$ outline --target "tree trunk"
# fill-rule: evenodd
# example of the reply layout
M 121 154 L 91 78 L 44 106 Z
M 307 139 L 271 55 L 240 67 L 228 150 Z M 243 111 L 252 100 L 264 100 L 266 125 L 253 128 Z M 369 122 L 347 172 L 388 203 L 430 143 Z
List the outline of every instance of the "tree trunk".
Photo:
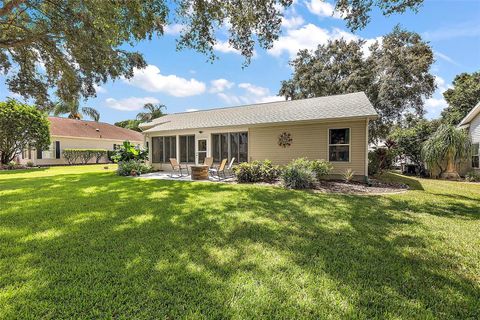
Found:
M 460 177 L 456 169 L 455 163 L 454 159 L 453 154 L 449 153 L 447 157 L 447 166 L 446 171 L 441 174 L 441 178 L 449 180 L 458 180 L 461 178 Z

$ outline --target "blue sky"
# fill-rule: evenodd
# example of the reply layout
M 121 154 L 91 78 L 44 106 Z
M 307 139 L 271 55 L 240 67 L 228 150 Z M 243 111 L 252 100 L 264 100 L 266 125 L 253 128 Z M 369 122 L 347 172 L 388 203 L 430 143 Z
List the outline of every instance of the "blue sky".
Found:
M 285 18 L 279 40 L 275 42 L 273 49 L 266 51 L 257 47 L 255 56 L 248 68 L 241 68 L 244 58 L 228 46 L 226 35 L 219 31 L 219 42 L 216 47 L 216 53 L 220 58 L 212 63 L 208 62 L 206 56 L 191 50 L 176 51 L 175 40 L 181 27 L 177 25 L 170 26 L 163 37 L 139 43 L 134 49 L 143 53 L 149 66 L 144 70 L 137 72 L 134 78 L 129 81 L 121 80 L 106 83 L 99 88 L 97 97 L 84 102 L 83 105 L 95 107 L 101 112 L 101 121 L 112 123 L 116 121 L 133 118 L 146 102 L 161 103 L 167 105 L 167 112 L 170 113 L 269 101 L 282 98 L 277 96 L 281 81 L 289 78 L 292 70 L 288 64 L 289 59 L 300 49 L 313 49 L 318 44 L 333 38 L 344 37 L 348 39 L 358 37 L 368 40 L 373 40 L 391 31 L 396 24 L 400 24 L 403 28 L 420 33 L 425 40 L 429 41 L 434 51 L 436 61 L 432 68 L 432 72 L 437 78 L 438 89 L 432 98 L 426 101 L 427 118 L 437 117 L 446 104 L 441 93 L 449 87 L 454 77 L 461 72 L 472 72 L 480 70 L 480 0 L 426 0 L 417 14 L 410 12 L 385 17 L 377 12 L 373 13 L 371 21 L 366 28 L 353 34 L 347 29 L 344 21 L 331 13 L 332 7 L 330 3 L 317 0 L 298 0 L 292 7 L 285 11 Z M 11 95 L 1 80 L 0 85 L 0 100 Z

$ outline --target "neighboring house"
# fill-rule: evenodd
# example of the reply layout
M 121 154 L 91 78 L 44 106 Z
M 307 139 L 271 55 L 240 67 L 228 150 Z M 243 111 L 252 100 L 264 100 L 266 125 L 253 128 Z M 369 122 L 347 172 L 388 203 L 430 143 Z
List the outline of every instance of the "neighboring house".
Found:
M 49 117 L 50 125 L 51 144 L 48 150 L 42 150 L 28 149 L 23 151 L 20 157 L 19 161 L 24 164 L 28 162 L 32 162 L 36 165 L 57 165 L 68 164 L 61 153 L 65 149 L 97 149 L 114 150 L 116 146 L 122 144 L 126 139 L 135 144 L 143 145 L 143 137 L 141 133 L 109 124 L 100 122 L 79 120 L 56 117 Z M 105 157 L 99 162 L 106 162 L 109 160 Z M 94 158 L 91 162 L 95 162 Z
M 169 158 L 177 158 L 180 162 L 195 164 L 202 163 L 205 157 L 213 157 L 216 164 L 225 158 L 235 158 L 236 162 L 243 162 L 268 159 L 277 164 L 286 164 L 293 159 L 304 157 L 311 159 L 327 159 L 334 165 L 333 174 L 342 174 L 348 167 L 355 171 L 357 178 L 366 176 L 368 172 L 368 126 L 369 120 L 377 118 L 377 114 L 364 92 L 298 100 L 266 103 L 172 114 L 161 117 L 141 125 L 147 144 L 151 146 L 149 150 L 149 159 L 154 167 L 160 169 L 169 169 Z
M 468 131 L 472 141 L 472 157 L 467 168 L 464 170 L 462 170 L 462 173 L 472 170 L 480 170 L 479 161 L 479 156 L 480 134 L 480 101 L 467 115 L 460 123 L 458 126 L 461 128 L 466 128 Z

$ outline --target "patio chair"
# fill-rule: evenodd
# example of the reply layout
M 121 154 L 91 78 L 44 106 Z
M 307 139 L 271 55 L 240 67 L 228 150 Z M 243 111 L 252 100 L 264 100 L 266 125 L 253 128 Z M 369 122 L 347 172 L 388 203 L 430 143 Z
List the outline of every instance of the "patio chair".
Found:
M 205 160 L 204 161 L 203 165 L 208 165 L 208 166 L 210 169 L 213 165 L 214 160 L 213 157 L 207 157 L 203 159 Z
M 178 163 L 176 158 L 171 158 L 169 159 L 173 172 L 178 172 L 179 174 L 180 175 L 175 177 L 182 177 L 184 176 L 183 171 L 185 170 L 187 174 L 186 173 L 187 177 L 190 173 L 187 165 L 183 165 Z M 169 176 L 173 177 L 175 176 L 171 175 Z
M 233 168 L 235 160 L 235 156 L 234 158 L 233 156 L 230 162 L 226 168 L 225 171 L 228 172 L 228 173 L 230 177 L 234 175 Z
M 218 167 L 209 169 L 209 172 L 212 177 L 214 177 L 216 176 L 219 180 L 222 179 L 220 175 L 221 174 L 223 175 L 223 179 L 227 178 L 226 177 L 226 175 L 225 170 L 228 159 L 223 159 Z

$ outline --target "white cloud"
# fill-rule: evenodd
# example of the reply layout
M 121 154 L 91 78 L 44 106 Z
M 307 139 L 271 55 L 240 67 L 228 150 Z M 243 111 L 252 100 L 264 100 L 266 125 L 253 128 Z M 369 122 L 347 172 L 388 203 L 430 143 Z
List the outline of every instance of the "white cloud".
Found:
M 446 61 L 452 64 L 457 66 L 461 66 L 461 65 L 450 57 L 444 54 L 437 51 L 436 52 L 435 50 L 434 55 L 441 59 Z
M 194 112 L 199 110 L 200 109 L 193 108 L 189 108 L 185 110 L 187 111 L 185 112 Z
M 233 87 L 234 85 L 234 83 L 225 79 L 221 79 L 212 80 L 211 83 L 211 87 L 209 91 L 209 92 L 213 93 L 217 93 L 222 92 Z
M 264 87 L 256 86 L 250 83 L 240 83 L 238 86 L 238 87 L 246 90 L 247 92 L 256 96 L 265 96 L 269 94 L 269 89 Z
M 171 35 L 178 35 L 182 32 L 185 27 L 184 25 L 180 24 L 170 24 L 172 25 L 168 25 L 164 26 L 164 34 Z
M 228 105 L 236 105 L 249 104 L 270 102 L 277 101 L 283 101 L 285 97 L 271 95 L 270 90 L 264 87 L 254 85 L 250 83 L 241 83 L 237 86 L 242 89 L 243 89 L 244 93 L 242 94 L 236 94 L 229 92 L 221 92 L 216 95 Z
M 102 93 L 107 93 L 107 90 L 102 86 L 95 84 L 93 86 L 96 91 L 97 94 Z
M 305 21 L 304 21 L 303 17 L 302 17 L 298 15 L 293 15 L 290 17 L 285 17 L 285 15 L 282 19 L 282 27 L 286 28 L 287 29 L 293 29 L 298 27 L 304 24 Z
M 112 98 L 107 98 L 105 101 L 108 107 L 119 110 L 126 111 L 134 111 L 142 109 L 145 104 L 149 103 L 156 104 L 160 102 L 159 100 L 153 97 L 145 97 L 141 98 L 137 97 L 132 97 L 119 100 Z
M 441 77 L 437 75 L 435 75 L 435 82 L 437 86 L 437 92 L 440 94 L 444 94 L 442 93 L 450 88 L 452 88 L 452 86 L 451 84 L 447 84 L 445 80 Z
M 149 65 L 144 69 L 134 69 L 134 77 L 130 79 L 124 79 L 124 82 L 128 84 L 145 90 L 151 92 L 162 92 L 177 97 L 184 97 L 197 95 L 206 91 L 206 84 L 193 78 L 187 79 L 173 75 L 162 75 L 159 68 L 154 65 Z
M 224 53 L 228 53 L 241 54 L 241 52 L 230 45 L 228 41 L 218 41 L 214 44 L 213 49 L 215 50 Z
M 335 12 L 335 7 L 330 3 L 323 0 L 309 0 L 311 1 L 305 3 L 308 9 L 311 13 L 321 17 L 330 17 L 338 19 L 341 19 L 341 14 L 337 12 Z
M 290 57 L 294 57 L 300 49 L 305 49 L 312 50 L 316 49 L 319 44 L 326 44 L 330 40 L 343 38 L 348 41 L 358 39 L 358 37 L 353 34 L 334 27 L 331 31 L 319 27 L 313 24 L 308 24 L 298 29 L 293 29 L 287 30 L 287 34 L 284 36 L 280 36 L 278 40 L 274 42 L 273 48 L 268 51 L 268 53 L 274 56 L 279 56 L 286 51 Z
M 427 118 L 435 118 L 439 116 L 442 110 L 448 106 L 447 103 L 443 97 L 443 93 L 450 88 L 452 88 L 452 85 L 447 83 L 441 76 L 435 75 L 435 83 L 437 86 L 436 92 L 434 93 L 433 97 L 425 100 L 425 109 L 427 113 Z

